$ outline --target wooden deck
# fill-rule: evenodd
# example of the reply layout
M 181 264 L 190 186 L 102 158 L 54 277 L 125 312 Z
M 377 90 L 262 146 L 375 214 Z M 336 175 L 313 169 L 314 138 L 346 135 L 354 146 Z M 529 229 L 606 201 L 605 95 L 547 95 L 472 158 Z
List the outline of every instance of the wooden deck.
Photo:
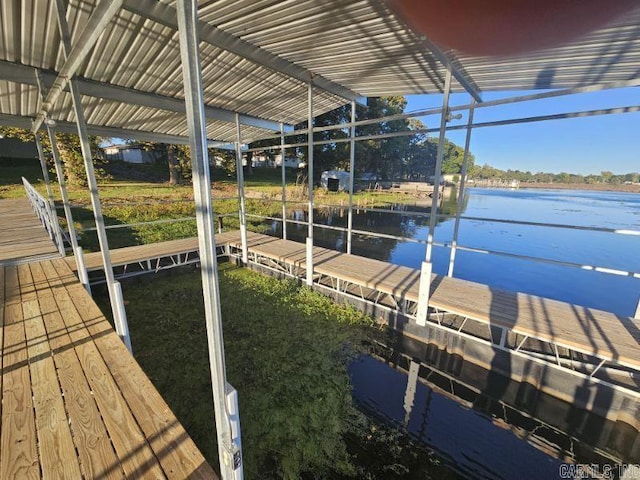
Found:
M 0 265 L 9 265 L 29 261 L 58 257 L 59 252 L 35 213 L 28 199 L 0 199 Z
M 0 478 L 217 478 L 214 472 L 83 287 L 63 259 L 0 267 L 0 325 L 0 344 L 2 348 L 2 374 L 0 381 L 2 400 L 0 431 Z
M 511 292 L 464 280 L 433 275 L 430 307 L 465 317 L 493 326 L 505 328 L 516 334 L 530 337 L 582 352 L 612 359 L 617 362 L 640 369 L 640 325 L 632 319 L 621 317 L 611 313 L 526 294 Z M 419 286 L 419 270 L 314 246 L 314 272 L 388 294 L 397 298 L 417 302 Z M 249 252 L 301 269 L 306 269 L 306 252 L 304 244 L 249 232 L 248 236 Z M 161 256 L 168 253 L 176 254 L 198 248 L 197 239 L 193 238 L 149 245 L 112 250 L 112 259 L 115 265 Z M 236 231 L 217 235 L 216 243 L 240 248 L 240 234 Z M 90 270 L 101 269 L 99 254 L 89 253 L 85 259 Z
M 606 312 L 527 294 L 511 292 L 464 280 L 433 274 L 431 281 L 431 297 L 428 305 L 439 310 L 459 315 L 492 325 L 506 328 L 515 333 L 610 358 L 640 368 L 640 325 L 632 319 Z M 343 253 L 319 247 L 314 247 L 314 272 L 341 279 L 398 297 L 417 302 L 418 298 L 420 271 L 368 258 Z M 306 268 L 306 254 L 305 245 L 299 243 L 277 239 L 263 235 L 261 239 L 253 234 L 250 251 L 302 268 Z M 235 240 L 234 245 L 239 248 L 239 241 Z

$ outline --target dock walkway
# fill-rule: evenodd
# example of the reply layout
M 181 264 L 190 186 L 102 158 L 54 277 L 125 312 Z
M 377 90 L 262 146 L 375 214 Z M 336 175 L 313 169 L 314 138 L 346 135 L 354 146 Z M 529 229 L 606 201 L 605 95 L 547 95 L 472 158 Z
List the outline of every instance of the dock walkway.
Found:
M 559 363 L 563 361 L 558 353 L 558 347 L 630 368 L 640 371 L 640 325 L 632 319 L 607 312 L 527 294 L 511 292 L 464 280 L 433 274 L 431 284 L 431 296 L 429 304 L 433 311 L 455 314 L 463 319 L 474 321 L 502 333 L 491 342 L 517 351 L 526 346 L 527 341 L 540 341 L 552 345 Z M 356 295 L 367 301 L 381 304 L 385 301 L 397 310 L 410 317 L 415 314 L 418 298 L 420 270 L 314 246 L 314 282 L 344 294 Z M 306 250 L 304 244 L 255 233 L 248 232 L 249 261 L 292 277 L 304 278 L 306 269 Z M 128 262 L 156 262 L 159 266 L 163 256 L 197 255 L 197 239 L 194 238 L 112 250 L 113 265 L 123 266 Z M 232 255 L 239 255 L 241 248 L 239 231 L 216 235 L 216 245 Z M 102 269 L 99 254 L 89 253 L 84 257 L 90 271 Z M 464 326 L 460 325 L 455 328 L 460 332 Z
M 28 199 L 23 198 L 19 199 L 0 199 L 0 265 L 9 265 L 29 261 L 47 259 L 59 257 L 60 253 L 46 231 L 38 217 L 35 213 Z
M 0 478 L 218 478 L 213 470 L 91 298 L 63 259 L 0 266 L 0 343 L 2 350 L 0 449 Z

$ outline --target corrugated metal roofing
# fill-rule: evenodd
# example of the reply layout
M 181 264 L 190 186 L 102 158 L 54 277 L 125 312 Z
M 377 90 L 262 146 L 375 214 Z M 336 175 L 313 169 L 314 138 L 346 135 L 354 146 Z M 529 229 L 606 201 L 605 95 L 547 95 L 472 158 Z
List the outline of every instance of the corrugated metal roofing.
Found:
M 407 27 L 384 2 L 372 0 L 283 0 L 220 0 L 200 2 L 200 20 L 259 49 L 267 60 L 274 55 L 325 79 L 363 96 L 374 96 L 440 92 L 446 69 L 428 49 L 425 41 Z M 635 10 L 616 22 L 567 45 L 509 58 L 470 57 L 451 50 L 444 52 L 468 81 L 480 91 L 569 87 L 632 79 L 640 76 L 640 4 Z M 183 100 L 182 79 L 177 31 L 172 27 L 143 17 L 128 2 L 115 17 L 77 73 L 81 78 Z M 203 40 L 201 50 L 205 97 L 207 105 L 274 121 L 294 124 L 306 120 L 307 87 L 304 81 L 248 59 Z M 64 63 L 54 12 L 54 0 L 3 0 L 0 4 L 0 59 L 49 71 L 59 71 Z M 183 113 L 93 97 L 83 96 L 88 122 L 98 125 L 159 132 L 174 135 L 186 135 L 186 124 Z M 0 113 L 35 117 L 40 106 L 35 86 L 18 84 L 0 70 Z M 71 0 L 66 14 L 74 43 L 98 1 Z M 318 114 L 342 105 L 346 101 L 332 93 L 316 90 L 313 111 Z M 208 132 L 212 139 L 228 141 L 235 138 L 234 124 L 209 119 Z M 68 94 L 62 94 L 52 116 L 61 120 L 73 121 Z M 248 139 L 263 136 L 268 132 L 262 128 L 245 126 L 242 134 Z M 462 87 L 454 81 L 453 91 L 463 91 Z M 162 3 L 172 7 L 175 2 L 167 0 Z

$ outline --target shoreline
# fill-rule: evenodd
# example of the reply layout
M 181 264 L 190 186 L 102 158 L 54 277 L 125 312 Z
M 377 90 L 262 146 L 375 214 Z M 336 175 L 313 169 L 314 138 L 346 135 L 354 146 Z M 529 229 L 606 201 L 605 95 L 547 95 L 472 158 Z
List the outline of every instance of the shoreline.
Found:
M 575 190 L 605 191 L 631 193 L 640 193 L 640 184 L 624 185 L 598 184 L 574 183 L 529 183 L 521 182 L 519 188 L 536 189 L 552 189 Z

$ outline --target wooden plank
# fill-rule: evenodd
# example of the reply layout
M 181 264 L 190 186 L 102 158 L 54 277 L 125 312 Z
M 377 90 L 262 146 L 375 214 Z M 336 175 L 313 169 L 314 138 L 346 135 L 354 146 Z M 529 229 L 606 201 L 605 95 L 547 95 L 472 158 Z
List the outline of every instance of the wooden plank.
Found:
M 6 199 L 0 200 L 0 218 L 2 218 L 2 229 L 0 229 L 0 265 L 14 263 L 23 258 L 36 259 L 42 256 L 52 256 L 60 254 L 27 199 L 23 199 Z
M 52 285 L 55 300 L 67 328 L 67 332 L 75 347 L 80 363 L 93 392 L 100 413 L 126 476 L 133 478 L 151 477 L 156 478 L 165 478 L 157 459 L 153 453 L 112 376 L 110 369 L 104 361 L 96 345 L 96 340 L 103 336 L 116 335 L 113 330 L 101 313 L 90 317 L 82 318 L 74 306 L 74 300 L 66 287 L 71 284 L 59 277 L 51 262 L 42 262 L 43 269 Z M 75 283 L 88 299 L 88 294 L 79 283 Z M 91 333 L 86 328 L 92 323 L 95 327 Z M 55 281 L 57 276 L 61 282 Z
M 38 448 L 43 478 L 80 478 L 81 473 L 59 385 L 55 367 L 45 329 L 36 290 L 34 298 L 25 298 L 22 302 L 22 308 L 25 321 L 25 329 L 35 413 L 35 422 L 38 441 Z M 33 281 L 28 265 L 19 266 L 21 289 L 30 284 L 37 288 L 44 288 L 41 283 L 38 287 Z
M 2 365 L 2 429 L 0 433 L 0 478 L 6 479 L 21 478 L 40 478 L 40 468 L 37 450 L 35 423 L 24 327 L 17 267 L 5 267 L 5 278 L 4 329 L 3 337 L 4 343 Z
M 433 291 L 429 304 L 439 309 L 466 316 L 485 323 L 509 328 L 518 333 L 526 334 L 593 353 L 612 357 L 628 363 L 640 366 L 640 360 L 636 352 L 640 341 L 639 334 L 634 336 L 632 325 L 624 329 L 626 319 L 621 319 L 612 314 L 529 295 L 512 293 L 463 280 L 432 275 Z M 367 258 L 345 254 L 314 246 L 314 268 L 316 272 L 332 276 L 359 285 L 417 302 L 419 286 L 419 271 Z M 262 238 L 255 237 L 251 251 L 272 259 L 306 269 L 305 247 L 298 243 L 261 236 Z
M 121 479 L 125 476 L 116 454 L 99 411 L 93 394 L 81 366 L 73 343 L 70 338 L 54 297 L 53 289 L 38 289 L 38 298 L 58 377 L 62 391 L 69 422 L 82 473 L 85 478 Z M 37 283 L 46 282 L 46 276 L 40 263 L 34 263 L 30 265 L 33 276 Z
M 100 324 L 92 324 L 88 329 L 102 355 L 109 366 L 118 385 L 162 466 L 166 475 L 170 478 L 217 478 L 214 472 L 150 381 L 112 329 L 109 334 L 102 334 Z M 85 321 L 99 317 L 103 318 L 101 312 L 80 284 L 65 287 L 73 299 L 77 310 Z M 63 275 L 70 270 L 63 260 L 55 260 L 50 263 L 55 265 L 56 270 Z

